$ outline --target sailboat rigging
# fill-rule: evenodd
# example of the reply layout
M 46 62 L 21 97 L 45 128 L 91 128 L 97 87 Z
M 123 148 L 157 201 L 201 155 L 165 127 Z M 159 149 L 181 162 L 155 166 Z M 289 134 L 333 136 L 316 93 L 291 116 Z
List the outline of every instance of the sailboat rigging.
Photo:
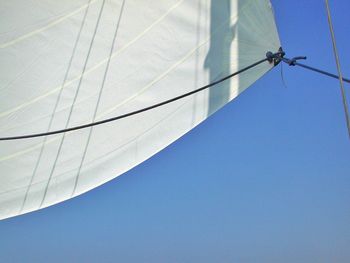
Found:
M 63 201 L 88 191 L 122 174 L 155 154 L 188 132 L 236 97 L 280 62 L 302 67 L 346 82 L 350 80 L 328 72 L 299 63 L 303 57 L 286 58 L 279 39 L 272 6 L 269 0 L 225 1 L 182 0 L 137 2 L 122 0 L 84 0 L 60 2 L 51 0 L 43 2 L 26 1 L 26 12 L 10 12 L 19 8 L 18 1 L 8 3 L 8 11 L 0 19 L 0 89 L 4 95 L 0 99 L 0 219 L 11 217 L 40 209 Z M 9 18 L 13 13 L 17 14 L 15 20 Z

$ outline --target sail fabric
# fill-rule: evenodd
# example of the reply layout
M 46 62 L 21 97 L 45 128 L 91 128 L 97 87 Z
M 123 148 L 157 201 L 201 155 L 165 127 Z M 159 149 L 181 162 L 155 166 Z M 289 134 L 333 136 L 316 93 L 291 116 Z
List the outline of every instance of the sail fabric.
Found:
M 15 0 L 0 2 L 0 137 L 45 132 L 88 123 L 123 114 L 166 100 L 201 87 L 264 58 L 267 51 L 276 52 L 280 46 L 271 3 L 267 0 L 169 0 L 165 1 L 151 0 L 63 0 L 59 1 Z M 114 122 L 63 134 L 13 141 L 0 141 L 0 219 L 7 218 L 43 208 L 79 195 L 116 177 L 152 156 L 183 135 L 238 95 L 274 66 L 266 62 L 244 73 L 202 92 L 156 109 Z

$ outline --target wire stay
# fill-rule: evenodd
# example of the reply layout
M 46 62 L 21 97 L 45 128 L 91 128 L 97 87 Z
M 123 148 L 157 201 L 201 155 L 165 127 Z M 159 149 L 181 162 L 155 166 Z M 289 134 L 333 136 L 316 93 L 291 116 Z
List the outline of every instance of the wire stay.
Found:
M 279 53 L 277 53 L 273 54 L 272 52 L 268 52 L 266 55 L 269 59 L 270 62 L 274 62 L 275 65 L 277 65 L 281 62 L 283 62 L 289 65 L 290 66 L 298 66 L 324 75 L 332 78 L 339 79 L 341 78 L 344 82 L 350 83 L 350 79 L 328 72 L 324 70 L 323 70 L 300 63 L 299 60 L 305 60 L 308 58 L 305 56 L 298 56 L 291 59 L 285 57 L 285 53 L 281 48 Z
M 343 103 L 346 120 L 348 130 L 349 140 L 350 138 L 350 121 L 349 110 L 347 101 L 346 94 L 343 81 L 342 73 L 341 69 L 339 56 L 337 48 L 335 35 L 332 21 L 330 9 L 328 0 L 325 1 L 327 12 L 328 23 L 331 35 L 333 47 L 333 51 L 336 62 L 339 78 L 340 85 L 342 97 L 342 101 Z

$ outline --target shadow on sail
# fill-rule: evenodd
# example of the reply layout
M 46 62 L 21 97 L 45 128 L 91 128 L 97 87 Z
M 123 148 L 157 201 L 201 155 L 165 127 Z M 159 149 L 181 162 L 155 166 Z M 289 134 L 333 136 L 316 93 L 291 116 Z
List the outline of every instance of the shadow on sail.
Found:
M 210 47 L 205 61 L 204 68 L 209 70 L 209 84 L 231 73 L 230 65 L 231 51 L 231 45 L 235 37 L 235 25 L 231 26 L 231 0 L 220 1 L 220 5 L 216 0 L 211 0 L 210 21 Z M 230 91 L 231 81 L 230 79 L 210 89 L 209 94 L 208 112 L 207 113 L 208 116 L 213 113 L 228 102 L 230 98 Z

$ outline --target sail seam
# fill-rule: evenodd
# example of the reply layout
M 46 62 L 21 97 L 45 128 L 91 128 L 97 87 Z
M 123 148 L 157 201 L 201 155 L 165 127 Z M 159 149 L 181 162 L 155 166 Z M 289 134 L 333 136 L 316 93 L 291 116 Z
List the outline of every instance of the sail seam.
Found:
M 123 0 L 118 18 L 116 25 L 116 29 L 115 29 L 111 46 L 110 51 L 108 62 L 107 62 L 103 78 L 96 105 L 94 111 L 92 121 L 93 122 L 95 121 L 102 96 L 102 95 L 106 80 L 109 70 L 111 60 L 114 48 L 119 29 L 119 27 L 124 9 L 125 4 L 125 0 Z M 94 127 L 90 127 L 88 136 L 84 150 L 82 158 L 80 162 L 76 177 L 75 177 L 73 190 L 71 196 L 73 196 L 74 195 L 78 184 L 79 178 L 80 173 L 85 160 L 91 138 L 92 133 Z
M 43 204 L 46 198 L 48 190 L 52 177 L 53 174 L 56 168 L 57 162 L 59 158 L 63 145 L 65 141 L 65 133 L 63 133 L 55 159 L 45 188 L 43 197 L 41 202 L 38 208 L 42 207 Z M 86 58 L 83 66 L 82 75 L 84 75 L 90 56 L 94 42 L 95 38 L 100 22 L 105 4 L 105 0 L 103 0 L 99 13 L 93 33 L 91 40 Z M 66 123 L 65 127 L 68 127 L 73 112 L 74 106 L 80 90 L 82 84 L 83 78 L 80 78 L 75 94 L 73 99 L 68 117 Z

